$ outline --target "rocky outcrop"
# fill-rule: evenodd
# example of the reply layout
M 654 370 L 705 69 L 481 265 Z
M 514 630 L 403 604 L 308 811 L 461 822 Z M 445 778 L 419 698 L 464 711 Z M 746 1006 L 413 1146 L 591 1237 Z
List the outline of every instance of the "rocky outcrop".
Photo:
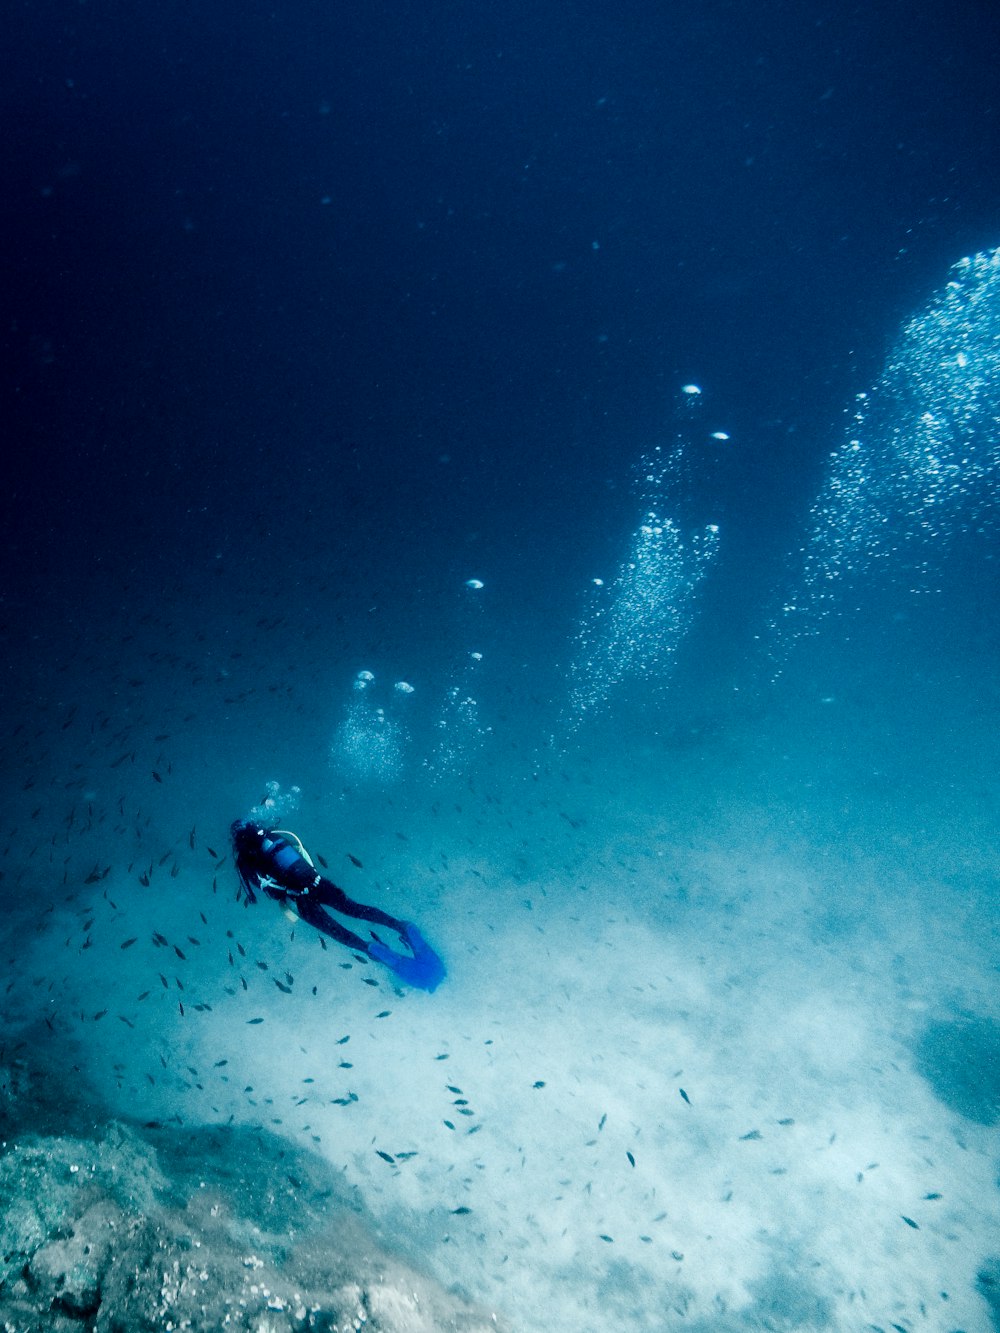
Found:
M 450 1293 L 380 1246 L 338 1177 L 326 1164 L 262 1132 L 127 1127 L 111 1122 L 95 1137 L 21 1135 L 0 1148 L 0 1328 L 25 1333 L 160 1333 L 164 1330 L 244 1330 L 248 1333 L 357 1333 L 483 1333 L 498 1329 L 497 1320 Z

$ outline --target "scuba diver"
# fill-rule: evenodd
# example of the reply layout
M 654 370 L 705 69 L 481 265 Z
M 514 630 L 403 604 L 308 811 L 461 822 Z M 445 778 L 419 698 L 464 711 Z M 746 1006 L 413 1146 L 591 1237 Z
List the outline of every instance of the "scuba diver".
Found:
M 286 830 L 268 829 L 253 821 L 238 820 L 230 827 L 236 868 L 248 903 L 254 903 L 260 890 L 308 924 L 350 948 L 385 965 L 409 985 L 432 992 L 445 977 L 445 966 L 414 924 L 397 919 L 380 909 L 353 901 L 329 879 L 319 873 L 297 835 Z M 331 918 L 327 908 L 349 917 L 382 926 L 396 933 L 411 952 L 399 953 L 382 942 L 373 930 L 369 942 Z

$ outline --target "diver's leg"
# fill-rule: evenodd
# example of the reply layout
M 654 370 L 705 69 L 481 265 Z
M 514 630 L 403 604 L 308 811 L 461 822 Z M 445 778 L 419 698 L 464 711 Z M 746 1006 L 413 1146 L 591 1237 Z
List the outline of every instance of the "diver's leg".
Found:
M 320 902 L 311 895 L 298 897 L 294 901 L 294 906 L 301 920 L 349 948 L 366 955 L 369 950 L 369 944 L 353 932 L 345 928 L 326 912 Z
M 324 905 L 346 916 L 384 926 L 402 936 L 405 931 L 406 923 L 375 907 L 359 903 L 349 898 L 345 892 L 324 876 L 310 891 L 309 897 L 317 899 Z

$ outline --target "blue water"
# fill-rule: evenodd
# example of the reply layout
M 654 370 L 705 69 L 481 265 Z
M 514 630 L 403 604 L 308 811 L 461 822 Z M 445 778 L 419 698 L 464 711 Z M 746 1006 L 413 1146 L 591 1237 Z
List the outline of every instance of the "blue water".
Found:
M 671 14 L 637 1 L 615 9 L 247 9 L 115 11 L 97 4 L 18 11 L 6 40 L 4 435 L 3 629 L 3 1070 L 42 1071 L 75 1134 L 83 1104 L 136 1127 L 231 1128 L 231 1176 L 243 1171 L 246 1130 L 270 1135 L 334 1169 L 383 1246 L 515 1331 L 895 1329 L 989 1333 L 1000 1319 L 997 590 L 1000 410 L 1000 225 L 992 16 L 985 7 L 705 6 Z M 238 903 L 227 828 L 254 806 L 295 830 L 349 893 L 418 923 L 446 960 L 449 978 L 433 996 L 407 990 L 263 903 Z

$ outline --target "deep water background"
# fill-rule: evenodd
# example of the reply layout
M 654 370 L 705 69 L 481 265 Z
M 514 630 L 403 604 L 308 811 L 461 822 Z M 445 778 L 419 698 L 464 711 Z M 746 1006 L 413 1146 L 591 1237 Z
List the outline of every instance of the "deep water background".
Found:
M 611 13 L 601 6 L 505 6 L 489 11 L 407 4 L 377 8 L 165 5 L 123 16 L 101 5 L 16 6 L 5 43 L 5 251 L 9 257 L 3 365 L 10 451 L 7 493 L 20 581 L 73 567 L 122 566 L 183 550 L 186 568 L 221 557 L 250 576 L 324 544 L 369 571 L 409 566 L 439 582 L 469 559 L 533 583 L 558 556 L 566 608 L 606 542 L 631 521 L 624 475 L 639 448 L 663 428 L 679 383 L 701 383 L 737 444 L 727 483 L 758 546 L 783 549 L 852 393 L 871 384 L 895 330 L 960 255 L 995 244 L 997 131 L 990 6 L 705 5 L 686 14 L 639 2 Z
M 997 923 L 997 473 L 983 480 L 974 517 L 955 511 L 945 539 L 850 579 L 821 631 L 772 656 L 767 628 L 794 584 L 813 504 L 860 394 L 875 385 L 902 325 L 940 289 L 957 259 L 1000 244 L 997 16 L 991 4 L 652 3 L 460 6 L 447 3 L 117 6 L 91 1 L 10 6 L 0 56 L 3 294 L 0 334 L 2 727 L 5 775 L 3 903 L 9 1032 L 60 1043 L 117 1114 L 153 1084 L 94 1032 L 94 977 L 67 899 L 96 867 L 132 922 L 109 932 L 102 965 L 132 993 L 142 987 L 140 951 L 118 954 L 118 935 L 217 930 L 221 977 L 232 884 L 204 858 L 272 779 L 303 788 L 297 828 L 341 867 L 350 851 L 368 867 L 352 892 L 412 898 L 453 967 L 441 1008 L 410 1011 L 411 1041 L 385 1054 L 403 1062 L 507 996 L 492 946 L 525 992 L 519 1035 L 554 1059 L 578 1049 L 537 1024 L 575 990 L 616 1037 L 624 990 L 598 979 L 571 922 L 611 949 L 614 978 L 636 968 L 623 919 L 708 981 L 637 1021 L 635 1044 L 698 1013 L 692 1047 L 719 1052 L 707 1082 L 732 1106 L 747 1052 L 759 1109 L 771 1089 L 766 1036 L 782 1013 L 779 977 L 817 1004 L 815 1106 L 824 1107 L 823 1043 L 839 1049 L 838 1004 L 872 1018 L 874 1055 L 850 1075 L 872 1091 L 885 1141 L 918 1144 L 924 1102 L 894 1114 L 917 1085 L 981 1168 L 949 1222 L 963 1258 L 905 1258 L 872 1242 L 873 1264 L 914 1289 L 922 1271 L 988 1297 L 1000 1091 Z M 612 582 L 638 523 L 638 459 L 676 433 L 683 384 L 703 389 L 689 503 L 691 522 L 720 525 L 719 555 L 699 589 L 690 627 L 658 680 L 629 681 L 566 739 L 567 678 L 595 577 Z M 728 1281 L 726 1258 L 707 1256 L 686 1297 L 642 1304 L 668 1271 L 646 1246 L 616 1268 L 591 1222 L 597 1256 L 554 1232 L 538 1243 L 550 1286 L 504 1275 L 501 1250 L 461 1250 L 456 1281 L 527 1328 L 533 1300 L 556 1330 L 611 1311 L 626 1326 L 663 1328 Z M 845 1275 L 792 1297 L 787 1274 L 806 1272 L 808 1241 L 852 1270 L 850 1209 L 800 1186 L 760 1261 L 717 1308 L 749 1308 L 789 1329 L 835 1327 Z M 403 780 L 365 786 L 330 757 L 360 669 L 414 685 Z M 352 1177 L 394 1244 L 404 1230 L 433 1269 L 438 1239 L 421 1231 L 441 1176 L 395 1195 L 355 1163 Z M 429 770 L 447 688 L 465 684 L 473 650 L 482 735 L 444 785 Z M 491 1109 L 542 1156 L 562 1149 L 527 1094 Z M 132 1057 L 196 1050 L 167 1017 L 136 1028 Z M 247 1112 L 225 1098 L 203 1106 L 182 1081 L 173 1112 L 210 1125 Z M 492 1200 L 513 1235 L 528 1209 L 503 1171 Z M 547 895 L 553 954 L 537 959 L 535 913 Z M 627 1042 L 598 1090 L 634 1079 Z M 806 1223 L 820 1203 L 844 1228 L 817 1239 Z M 159 868 L 149 896 L 130 897 L 147 861 Z M 875 1324 L 916 1317 L 886 1297 Z M 692 1196 L 724 1195 L 691 1165 Z M 692 1233 L 728 1232 L 711 1210 Z M 842 966 L 866 979 L 844 996 Z M 962 1327 L 987 1329 L 982 1301 Z M 920 1083 L 883 1084 L 892 1068 Z

